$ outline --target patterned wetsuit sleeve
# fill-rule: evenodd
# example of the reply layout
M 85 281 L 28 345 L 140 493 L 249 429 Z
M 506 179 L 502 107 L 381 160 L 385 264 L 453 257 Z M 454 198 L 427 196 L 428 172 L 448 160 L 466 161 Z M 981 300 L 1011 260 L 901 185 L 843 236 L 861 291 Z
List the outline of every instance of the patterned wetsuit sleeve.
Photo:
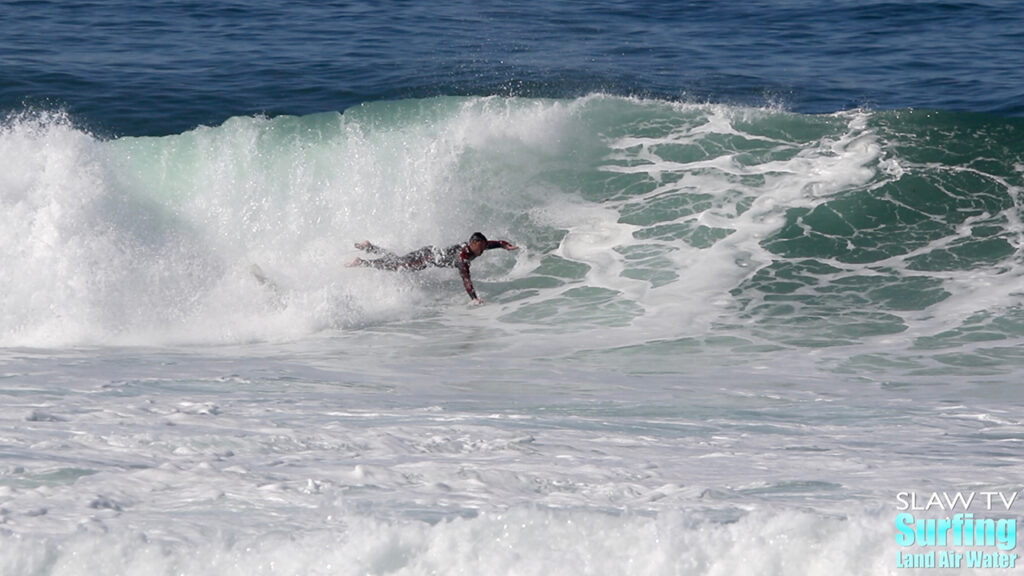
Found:
M 502 240 L 492 240 L 487 242 L 486 250 L 494 249 L 499 248 L 503 248 L 507 249 L 511 245 L 509 242 Z
M 478 298 L 471 280 L 468 259 L 459 256 L 456 264 L 463 282 L 465 290 L 471 299 L 475 300 Z

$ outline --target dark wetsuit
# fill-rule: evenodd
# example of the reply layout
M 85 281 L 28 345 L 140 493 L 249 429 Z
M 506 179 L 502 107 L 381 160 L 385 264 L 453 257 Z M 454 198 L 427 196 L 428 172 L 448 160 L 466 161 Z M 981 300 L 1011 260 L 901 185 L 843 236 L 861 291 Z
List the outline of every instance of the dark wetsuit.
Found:
M 472 299 L 476 300 L 477 296 L 470 277 L 470 262 L 477 257 L 470 250 L 468 243 L 463 243 L 440 249 L 433 246 L 428 246 L 409 253 L 403 256 L 399 256 L 373 245 L 366 246 L 365 251 L 375 254 L 383 254 L 383 257 L 373 260 L 360 260 L 358 265 L 387 270 L 422 270 L 431 265 L 437 267 L 453 267 L 458 269 L 467 293 Z M 511 245 L 504 240 L 492 241 L 487 242 L 485 250 L 500 248 L 507 248 Z

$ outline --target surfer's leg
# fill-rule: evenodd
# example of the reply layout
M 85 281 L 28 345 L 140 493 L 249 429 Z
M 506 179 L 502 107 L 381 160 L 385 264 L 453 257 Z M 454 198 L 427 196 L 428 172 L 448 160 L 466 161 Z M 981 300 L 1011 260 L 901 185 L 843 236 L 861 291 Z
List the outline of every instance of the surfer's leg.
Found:
M 355 244 L 355 248 L 373 254 L 377 254 L 386 253 L 387 251 L 373 244 L 369 240 L 361 242 Z
M 428 246 L 412 252 L 400 258 L 402 268 L 413 270 L 423 270 L 434 261 L 434 251 L 432 247 Z
M 358 257 L 345 266 L 349 267 L 370 267 L 383 270 L 397 270 L 404 267 L 400 259 L 392 254 L 381 258 L 370 260 L 359 258 Z
M 383 254 L 383 257 L 375 260 L 366 260 L 358 257 L 345 265 L 348 267 L 371 267 L 379 269 L 392 270 L 396 270 L 401 267 L 401 259 L 395 254 L 373 244 L 368 240 L 354 244 L 355 248 L 371 254 Z
M 383 270 L 422 270 L 432 263 L 434 258 L 434 251 L 432 247 L 425 247 L 400 257 L 397 256 L 392 253 L 386 252 L 384 257 L 371 260 L 367 260 L 360 258 L 355 259 L 346 266 L 351 267 L 370 267 Z

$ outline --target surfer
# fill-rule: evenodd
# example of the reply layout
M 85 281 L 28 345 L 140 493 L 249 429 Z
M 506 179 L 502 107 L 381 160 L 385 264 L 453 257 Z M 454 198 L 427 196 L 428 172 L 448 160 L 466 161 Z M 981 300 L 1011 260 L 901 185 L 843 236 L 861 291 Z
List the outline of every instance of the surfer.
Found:
M 474 232 L 467 243 L 453 245 L 442 249 L 430 245 L 401 256 L 395 254 L 366 241 L 355 244 L 356 248 L 368 253 L 383 256 L 376 259 L 364 259 L 357 257 L 346 266 L 351 267 L 369 267 L 385 270 L 423 270 L 429 266 L 442 267 L 453 267 L 458 269 L 462 279 L 464 287 L 474 304 L 478 305 L 482 303 L 475 292 L 470 275 L 470 262 L 487 250 L 501 248 L 515 251 L 518 247 L 503 240 L 488 240 L 481 232 Z

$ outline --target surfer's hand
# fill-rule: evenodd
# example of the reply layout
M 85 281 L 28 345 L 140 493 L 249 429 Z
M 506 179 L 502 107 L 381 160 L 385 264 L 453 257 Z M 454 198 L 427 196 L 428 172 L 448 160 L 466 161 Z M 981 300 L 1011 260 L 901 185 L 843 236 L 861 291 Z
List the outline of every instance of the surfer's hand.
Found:
M 475 298 L 471 300 L 471 304 L 470 305 L 475 307 L 483 305 L 483 300 L 479 298 Z
M 518 248 L 519 247 L 511 244 L 510 244 L 506 246 L 505 245 L 505 249 L 510 251 L 513 250 L 517 250 Z

